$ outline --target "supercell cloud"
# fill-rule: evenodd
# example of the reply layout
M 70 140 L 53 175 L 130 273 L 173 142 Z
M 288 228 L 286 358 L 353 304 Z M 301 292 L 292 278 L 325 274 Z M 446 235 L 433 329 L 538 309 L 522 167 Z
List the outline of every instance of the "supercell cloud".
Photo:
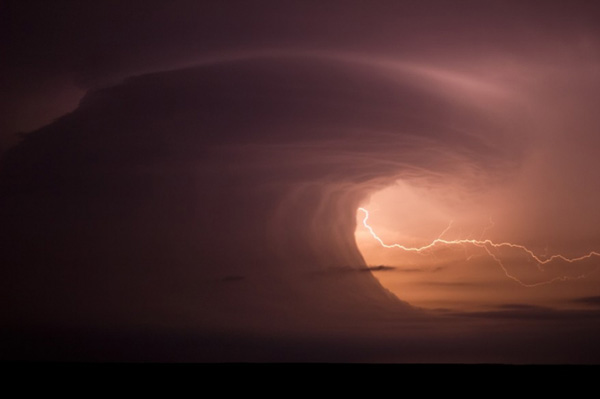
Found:
M 413 218 L 432 216 L 426 205 L 446 201 L 475 219 L 483 214 L 482 201 L 502 216 L 497 232 L 531 243 L 549 243 L 572 253 L 600 242 L 590 222 L 599 219 L 588 207 L 600 194 L 590 186 L 598 121 L 591 104 L 597 99 L 597 31 L 590 29 L 584 9 L 550 6 L 538 16 L 534 7 L 495 3 L 486 8 L 459 7 L 464 15 L 437 2 L 422 6 L 392 2 L 332 2 L 319 7 L 301 3 L 270 7 L 233 2 L 211 7 L 183 1 L 168 6 L 156 1 L 135 21 L 128 6 L 72 4 L 52 23 L 41 12 L 50 5 L 5 5 L 9 34 L 5 75 L 15 77 L 7 86 L 15 101 L 2 107 L 21 110 L 35 102 L 53 103 L 53 96 L 24 83 L 29 72 L 37 82 L 72 82 L 85 94 L 74 107 L 70 83 L 53 92 L 65 103 L 55 107 L 54 121 L 43 111 L 30 113 L 29 126 L 39 125 L 4 153 L 0 166 L 1 288 L 5 299 L 0 307 L 4 358 L 13 359 L 275 361 L 406 361 L 597 362 L 600 354 L 587 349 L 584 339 L 552 352 L 529 348 L 533 339 L 550 349 L 574 332 L 566 321 L 581 320 L 580 337 L 590 337 L 599 330 L 595 311 L 551 308 L 589 302 L 599 294 L 594 279 L 558 292 L 547 287 L 525 299 L 532 304 L 482 308 L 470 313 L 458 306 L 451 312 L 422 309 L 374 275 L 444 276 L 449 281 L 417 281 L 411 289 L 431 290 L 433 285 L 467 286 L 474 283 L 445 258 L 427 265 L 371 263 L 357 244 L 357 210 L 400 180 L 412 195 L 429 192 L 435 199 L 415 197 Z M 504 294 L 495 303 L 515 303 L 490 269 L 480 276 L 477 298 Z M 15 119 L 4 121 L 3 144 L 28 125 Z M 54 54 L 31 66 L 23 46 Z M 54 31 L 53 37 L 34 38 L 43 31 Z M 62 351 L 60 342 L 81 342 Z M 71 36 L 87 29 L 86 39 Z M 548 215 L 571 215 L 550 221 Z

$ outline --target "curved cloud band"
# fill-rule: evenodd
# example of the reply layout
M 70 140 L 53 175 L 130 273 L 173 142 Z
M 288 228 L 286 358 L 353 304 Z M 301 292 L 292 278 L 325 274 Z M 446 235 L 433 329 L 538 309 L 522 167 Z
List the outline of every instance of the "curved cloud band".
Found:
M 493 87 L 428 67 L 380 62 L 366 62 L 356 58 L 261 56 L 218 62 L 191 68 L 134 77 L 117 86 L 89 93 L 74 112 L 31 134 L 5 156 L 0 174 L 0 239 L 7 244 L 0 257 L 3 266 L 2 290 L 9 299 L 2 302 L 3 319 L 8 325 L 89 326 L 170 328 L 174 326 L 220 330 L 309 330 L 327 325 L 346 325 L 357 317 L 415 314 L 416 310 L 387 292 L 370 273 L 353 273 L 367 268 L 354 240 L 356 211 L 363 200 L 400 178 L 427 184 L 451 181 L 473 187 L 504 176 L 519 160 L 518 152 L 508 144 L 506 126 L 493 117 L 509 102 Z

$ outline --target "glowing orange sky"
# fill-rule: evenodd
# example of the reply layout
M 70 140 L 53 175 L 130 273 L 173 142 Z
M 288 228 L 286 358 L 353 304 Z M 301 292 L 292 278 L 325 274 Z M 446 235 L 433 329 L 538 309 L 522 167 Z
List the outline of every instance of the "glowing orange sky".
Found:
M 552 65 L 514 59 L 510 62 L 482 63 L 479 70 L 462 66 L 471 76 L 466 81 L 459 72 L 439 72 L 435 75 L 452 84 L 447 95 L 457 100 L 474 104 L 490 120 L 503 121 L 495 137 L 518 144 L 524 149 L 521 159 L 494 180 L 465 163 L 465 170 L 455 169 L 442 176 L 435 176 L 427 171 L 399 177 L 396 184 L 373 195 L 363 206 L 370 211 L 369 224 L 385 243 L 417 247 L 429 244 L 444 232 L 443 238 L 449 240 L 488 240 L 523 245 L 542 258 L 560 254 L 572 259 L 600 249 L 600 236 L 597 230 L 600 218 L 597 208 L 600 195 L 594 183 L 597 179 L 597 127 L 592 89 L 599 86 L 598 74 L 591 68 L 593 58 L 578 65 L 566 59 L 555 59 Z M 356 237 L 357 243 L 368 265 L 385 265 L 395 267 L 374 272 L 383 285 L 400 297 L 417 306 L 464 309 L 475 309 L 513 303 L 520 303 L 566 308 L 577 306 L 577 298 L 600 295 L 600 276 L 595 270 L 599 263 L 596 256 L 572 264 L 559 259 L 541 267 L 519 250 L 503 250 L 497 253 L 507 268 L 506 272 L 484 249 L 473 245 L 437 246 L 424 253 L 412 253 L 396 248 L 383 248 L 362 225 L 364 213 L 358 210 Z M 534 287 L 524 287 L 514 279 L 532 286 L 561 277 L 567 280 Z M 486 91 L 473 91 L 474 87 L 486 87 Z M 479 82 L 476 86 L 467 82 Z
M 597 272 L 597 257 L 594 253 L 588 258 L 571 263 L 558 259 L 541 266 L 520 248 L 501 248 L 493 251 L 495 258 L 483 248 L 468 243 L 451 245 L 441 243 L 423 251 L 408 251 L 401 248 L 384 248 L 364 226 L 365 213 L 359 209 L 357 216 L 356 241 L 369 266 L 391 266 L 373 272 L 384 286 L 399 297 L 417 306 L 463 310 L 473 310 L 510 303 L 528 304 L 561 308 L 571 308 L 578 297 L 600 295 L 600 276 Z M 386 245 L 399 244 L 408 247 L 423 247 L 440 238 L 445 241 L 462 240 L 490 240 L 496 243 L 509 240 L 511 235 L 524 239 L 519 232 L 518 218 L 494 217 L 508 211 L 499 208 L 497 200 L 487 206 L 450 187 L 423 188 L 400 181 L 395 185 L 375 194 L 366 207 L 371 211 L 367 223 Z M 531 243 L 530 249 L 543 260 L 559 253 L 544 242 L 534 238 L 525 241 Z M 576 252 L 577 248 L 568 249 L 567 244 L 560 246 L 570 258 L 589 254 Z M 486 198 L 485 193 L 473 196 L 479 200 Z

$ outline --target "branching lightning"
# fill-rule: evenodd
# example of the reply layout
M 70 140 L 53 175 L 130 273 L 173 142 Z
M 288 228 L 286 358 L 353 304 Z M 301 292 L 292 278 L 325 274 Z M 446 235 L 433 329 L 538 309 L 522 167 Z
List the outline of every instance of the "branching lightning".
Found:
M 522 245 L 509 242 L 504 242 L 496 243 L 488 239 L 464 239 L 450 240 L 442 238 L 452 226 L 452 221 L 448 226 L 438 237 L 428 244 L 418 247 L 411 247 L 396 243 L 392 244 L 386 244 L 374 231 L 372 227 L 368 224 L 369 214 L 368 210 L 362 207 L 358 209 L 364 213 L 363 225 L 374 239 L 379 242 L 382 247 L 387 248 L 396 248 L 410 252 L 423 253 L 439 245 L 472 245 L 484 249 L 489 256 L 500 266 L 506 276 L 525 287 L 534 287 L 560 281 L 574 280 L 586 277 L 585 273 L 578 276 L 560 276 L 540 282 L 530 284 L 524 282 L 509 272 L 499 257 L 492 251 L 507 248 L 515 249 L 521 251 L 537 264 L 540 271 L 544 271 L 543 266 L 557 260 L 561 260 L 568 263 L 574 263 L 594 257 L 600 257 L 600 253 L 593 251 L 585 255 L 573 258 L 569 258 L 563 255 L 558 254 L 543 258 L 535 254 L 533 251 Z M 491 225 L 484 230 L 484 234 L 494 223 L 490 220 Z

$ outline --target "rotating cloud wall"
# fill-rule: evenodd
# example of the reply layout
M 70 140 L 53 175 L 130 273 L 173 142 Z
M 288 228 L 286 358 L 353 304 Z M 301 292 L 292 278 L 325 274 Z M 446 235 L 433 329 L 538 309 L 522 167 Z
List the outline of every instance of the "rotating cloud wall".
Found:
M 3 320 L 10 325 L 140 327 L 171 328 L 175 325 L 216 329 L 278 329 L 283 324 L 309 330 L 374 312 L 410 313 L 416 311 L 386 291 L 368 271 L 354 240 L 356 210 L 364 199 L 400 178 L 431 180 L 477 174 L 471 182 L 483 183 L 495 168 L 514 165 L 517 159 L 507 156 L 489 133 L 502 132 L 482 110 L 442 92 L 435 79 L 345 59 L 271 56 L 220 62 L 198 67 L 131 78 L 119 85 L 88 94 L 74 112 L 31 134 L 4 158 L 1 175 L 3 259 L 3 290 L 9 300 L 3 302 Z M 485 129 L 488 144 L 473 133 Z

